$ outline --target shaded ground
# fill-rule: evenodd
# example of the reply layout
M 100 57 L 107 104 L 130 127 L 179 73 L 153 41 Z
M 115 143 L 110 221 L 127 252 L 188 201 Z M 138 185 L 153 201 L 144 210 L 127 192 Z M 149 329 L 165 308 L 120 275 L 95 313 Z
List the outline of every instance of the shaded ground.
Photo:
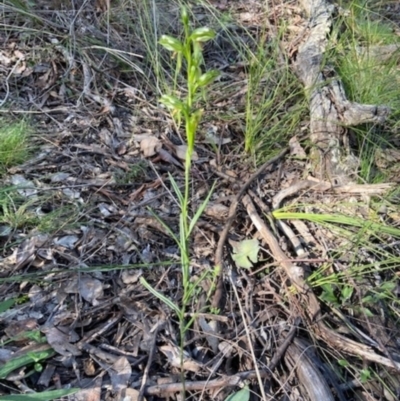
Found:
M 4 364 L 20 355 L 40 351 L 48 352 L 34 371 L 30 363 L 1 376 L 0 393 L 11 394 L 71 387 L 87 389 L 70 398 L 82 400 L 137 399 L 139 393 L 148 400 L 179 398 L 182 382 L 178 323 L 172 311 L 138 283 L 141 276 L 176 304 L 181 303 L 182 289 L 178 247 L 158 219 L 162 219 L 176 234 L 179 230 L 179 209 L 173 195 L 169 173 L 183 186 L 183 140 L 167 113 L 158 103 L 157 83 L 163 85 L 153 68 L 153 59 L 139 37 L 134 41 L 121 16 L 134 18 L 139 11 L 126 5 L 126 14 L 107 14 L 107 4 L 99 1 L 94 4 L 75 4 L 75 11 L 54 2 L 18 11 L 6 2 L 1 37 L 2 113 L 16 119 L 28 115 L 37 133 L 32 140 L 32 159 L 23 165 L 10 168 L 2 178 L 5 196 L 1 229 L 1 300 L 15 299 L 15 303 L 1 314 L 2 345 L 0 359 Z M 397 400 L 399 396 L 398 266 L 400 254 L 398 239 L 398 210 L 380 197 L 377 207 L 364 190 L 339 192 L 326 187 L 292 186 L 305 179 L 311 180 L 306 141 L 307 116 L 299 126 L 289 152 L 267 166 L 251 184 L 246 202 L 237 204 L 234 222 L 224 247 L 223 301 L 217 310 L 208 308 L 214 275 L 214 257 L 219 237 L 226 224 L 230 206 L 255 169 L 253 159 L 244 153 L 243 142 L 247 67 L 238 52 L 222 34 L 205 51 L 206 65 L 222 70 L 221 78 L 205 106 L 206 114 L 196 146 L 197 157 L 192 168 L 191 207 L 195 211 L 216 181 L 212 198 L 196 228 L 192 243 L 192 281 L 204 275 L 187 316 L 195 319 L 185 339 L 183 372 L 186 382 L 186 399 L 223 400 L 244 384 L 249 384 L 255 400 L 263 391 L 267 400 L 331 399 L 344 400 Z M 321 301 L 322 314 L 315 320 L 304 305 L 304 298 L 285 274 L 272 248 L 253 219 L 250 198 L 255 204 L 285 254 L 285 261 L 296 262 L 311 276 L 309 284 Z M 288 232 L 270 213 L 286 204 L 293 213 L 303 208 L 308 213 L 347 215 L 378 224 L 372 231 L 358 227 L 335 227 L 296 220 Z M 229 5 L 247 30 L 238 36 L 249 43 L 260 35 L 264 14 L 260 5 Z M 263 247 L 252 269 L 238 269 L 232 258 L 232 246 L 248 238 L 256 238 Z M 306 23 L 302 9 L 291 2 L 271 7 L 271 24 L 285 17 L 302 28 Z M 323 318 L 329 329 L 361 345 L 346 352 L 321 334 L 317 320 Z M 160 31 L 178 32 L 177 8 L 160 5 Z M 284 45 L 290 54 L 295 54 L 300 28 L 292 28 L 293 36 L 285 37 Z M 200 25 L 208 20 L 207 10 L 197 5 L 193 11 Z M 270 157 L 279 154 L 286 145 L 277 139 L 271 148 Z M 5 219 L 7 209 L 20 219 Z M 220 9 L 229 8 L 223 0 L 214 5 Z M 287 197 L 280 191 L 291 187 L 292 191 Z M 349 266 L 358 268 L 349 275 Z

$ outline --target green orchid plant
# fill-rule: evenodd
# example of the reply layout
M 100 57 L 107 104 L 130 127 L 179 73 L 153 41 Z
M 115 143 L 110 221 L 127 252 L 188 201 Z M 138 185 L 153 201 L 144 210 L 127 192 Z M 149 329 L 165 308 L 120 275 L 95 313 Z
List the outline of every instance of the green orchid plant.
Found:
M 163 35 L 159 42 L 163 47 L 172 52 L 176 61 L 175 76 L 175 86 L 179 75 L 185 66 L 187 93 L 185 97 L 177 97 L 174 93 L 162 95 L 160 101 L 170 112 L 178 128 L 184 123 L 187 145 L 185 160 L 185 181 L 183 193 L 172 176 L 170 174 L 170 180 L 180 206 L 180 225 L 179 236 L 174 233 L 166 224 L 162 222 L 169 233 L 179 246 L 181 260 L 183 293 L 182 303 L 179 307 L 171 300 L 150 286 L 144 278 L 141 279 L 142 284 L 152 293 L 172 309 L 178 316 L 181 326 L 181 341 L 183 345 L 184 334 L 193 321 L 186 322 L 185 317 L 187 306 L 195 295 L 200 283 L 210 272 L 205 272 L 193 283 L 190 279 L 190 251 L 189 247 L 190 237 L 197 222 L 208 202 L 212 193 L 212 189 L 191 218 L 189 213 L 190 195 L 190 175 L 196 135 L 203 111 L 199 106 L 200 94 L 205 98 L 205 89 L 218 77 L 219 72 L 215 70 L 203 72 L 204 59 L 202 50 L 204 43 L 215 38 L 215 32 L 206 26 L 192 30 L 189 21 L 189 15 L 186 8 L 182 8 L 181 16 L 184 32 L 182 41 L 174 37 Z

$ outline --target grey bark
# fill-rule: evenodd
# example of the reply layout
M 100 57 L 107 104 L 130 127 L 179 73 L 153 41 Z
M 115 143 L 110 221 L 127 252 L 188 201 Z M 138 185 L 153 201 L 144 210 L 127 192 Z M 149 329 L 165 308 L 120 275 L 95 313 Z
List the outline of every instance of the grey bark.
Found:
M 332 68 L 324 66 L 324 56 L 332 23 L 332 15 L 335 7 L 326 0 L 300 0 L 309 17 L 308 30 L 305 41 L 300 45 L 295 66 L 295 70 L 303 84 L 309 99 L 310 107 L 310 138 L 313 146 L 311 156 L 315 175 L 320 179 L 329 180 L 334 184 L 342 185 L 351 182 L 352 178 L 358 167 L 358 160 L 351 151 L 346 127 L 367 123 L 383 123 L 391 111 L 387 106 L 366 105 L 352 102 L 347 99 L 343 86 Z

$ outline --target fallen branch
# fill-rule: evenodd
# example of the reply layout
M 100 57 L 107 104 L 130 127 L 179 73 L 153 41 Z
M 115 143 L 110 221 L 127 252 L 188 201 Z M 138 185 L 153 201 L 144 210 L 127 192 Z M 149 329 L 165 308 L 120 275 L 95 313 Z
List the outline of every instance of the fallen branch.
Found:
M 343 86 L 332 68 L 324 67 L 324 55 L 328 40 L 327 36 L 331 28 L 334 6 L 325 0 L 301 0 L 309 16 L 309 34 L 304 43 L 299 48 L 295 68 L 297 74 L 303 83 L 310 102 L 310 138 L 313 145 L 311 152 L 311 158 L 315 175 L 320 179 L 329 181 L 335 184 L 345 184 L 351 182 L 353 174 L 357 171 L 359 163 L 357 158 L 352 154 L 349 144 L 345 127 L 368 123 L 383 123 L 391 111 L 387 106 L 365 105 L 349 101 L 346 97 Z
M 312 290 L 305 281 L 303 269 L 290 261 L 280 247 L 277 240 L 257 212 L 250 197 L 247 194 L 243 199 L 243 203 L 253 223 L 262 237 L 264 241 L 269 247 L 275 260 L 283 270 L 299 294 L 303 299 L 304 303 L 307 307 L 307 312 L 304 317 L 309 323 L 318 337 L 327 343 L 333 348 L 349 354 L 361 357 L 371 362 L 375 362 L 391 368 L 400 369 L 400 363 L 389 359 L 376 353 L 372 347 L 359 343 L 339 334 L 325 325 L 323 321 L 319 303 L 315 295 Z M 280 205 L 274 201 L 275 207 Z M 286 194 L 291 194 L 291 191 L 287 191 Z M 302 189 L 307 185 L 303 184 Z M 282 201 L 282 197 L 278 197 Z
M 247 380 L 256 379 L 258 375 L 263 378 L 269 378 L 272 372 L 277 366 L 281 359 L 292 342 L 296 331 L 298 327 L 299 319 L 295 319 L 294 323 L 283 341 L 272 358 L 270 363 L 266 369 L 259 369 L 258 373 L 254 370 L 245 372 L 241 372 L 231 376 L 226 376 L 220 379 L 201 381 L 186 381 L 185 383 L 179 382 L 169 383 L 151 386 L 147 387 L 144 392 L 145 395 L 162 395 L 166 393 L 171 393 L 180 392 L 184 389 L 187 391 L 193 391 L 208 390 L 230 386 L 237 386 Z

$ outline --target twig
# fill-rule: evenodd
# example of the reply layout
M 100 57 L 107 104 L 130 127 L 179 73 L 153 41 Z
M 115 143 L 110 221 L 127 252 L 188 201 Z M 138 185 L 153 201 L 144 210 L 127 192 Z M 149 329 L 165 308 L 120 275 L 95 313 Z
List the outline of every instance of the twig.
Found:
M 143 375 L 142 382 L 137 400 L 138 401 L 143 401 L 146 389 L 146 385 L 150 370 L 151 365 L 152 363 L 156 348 L 156 341 L 158 332 L 163 325 L 164 327 L 165 322 L 163 321 L 158 323 L 157 323 L 155 329 L 154 327 L 153 337 L 151 343 L 150 350 L 146 366 Z
M 350 354 L 364 358 L 369 361 L 381 364 L 390 368 L 394 368 L 400 371 L 400 363 L 389 359 L 378 354 L 369 346 L 364 344 L 360 344 L 338 333 L 327 326 L 322 320 L 320 306 L 318 300 L 312 290 L 305 281 L 303 269 L 289 261 L 280 247 L 278 242 L 272 233 L 265 224 L 258 214 L 249 196 L 247 194 L 243 199 L 243 203 L 246 207 L 250 217 L 263 239 L 270 248 L 273 255 L 280 266 L 284 271 L 300 295 L 302 296 L 308 311 L 308 318 L 317 336 L 334 348 Z
M 268 366 L 268 370 L 271 372 L 275 369 L 280 361 L 284 355 L 287 349 L 292 342 L 295 336 L 295 334 L 301 321 L 301 317 L 296 317 L 295 320 L 286 337 L 273 356 Z
M 207 389 L 207 390 L 230 386 L 236 386 L 245 380 L 250 380 L 258 378 L 256 377 L 264 378 L 268 378 L 271 376 L 271 372 L 276 368 L 279 362 L 285 353 L 287 348 L 292 342 L 299 323 L 299 318 L 296 318 L 294 323 L 285 339 L 277 350 L 270 363 L 266 368 L 260 369 L 258 373 L 254 370 L 245 372 L 241 372 L 231 376 L 226 376 L 222 378 L 208 381 L 185 381 L 185 390 L 190 391 L 197 391 Z M 167 393 L 174 393 L 181 392 L 183 388 L 183 384 L 179 382 L 148 386 L 144 391 L 144 395 L 161 395 Z
M 232 283 L 232 288 L 234 292 L 237 299 L 240 312 L 243 321 L 247 339 L 248 340 L 248 344 L 253 361 L 257 378 L 258 384 L 261 392 L 262 400 L 267 401 L 264 387 L 262 379 L 255 354 L 253 344 L 251 337 L 249 328 L 246 322 L 244 311 L 235 285 L 230 276 L 231 285 Z

